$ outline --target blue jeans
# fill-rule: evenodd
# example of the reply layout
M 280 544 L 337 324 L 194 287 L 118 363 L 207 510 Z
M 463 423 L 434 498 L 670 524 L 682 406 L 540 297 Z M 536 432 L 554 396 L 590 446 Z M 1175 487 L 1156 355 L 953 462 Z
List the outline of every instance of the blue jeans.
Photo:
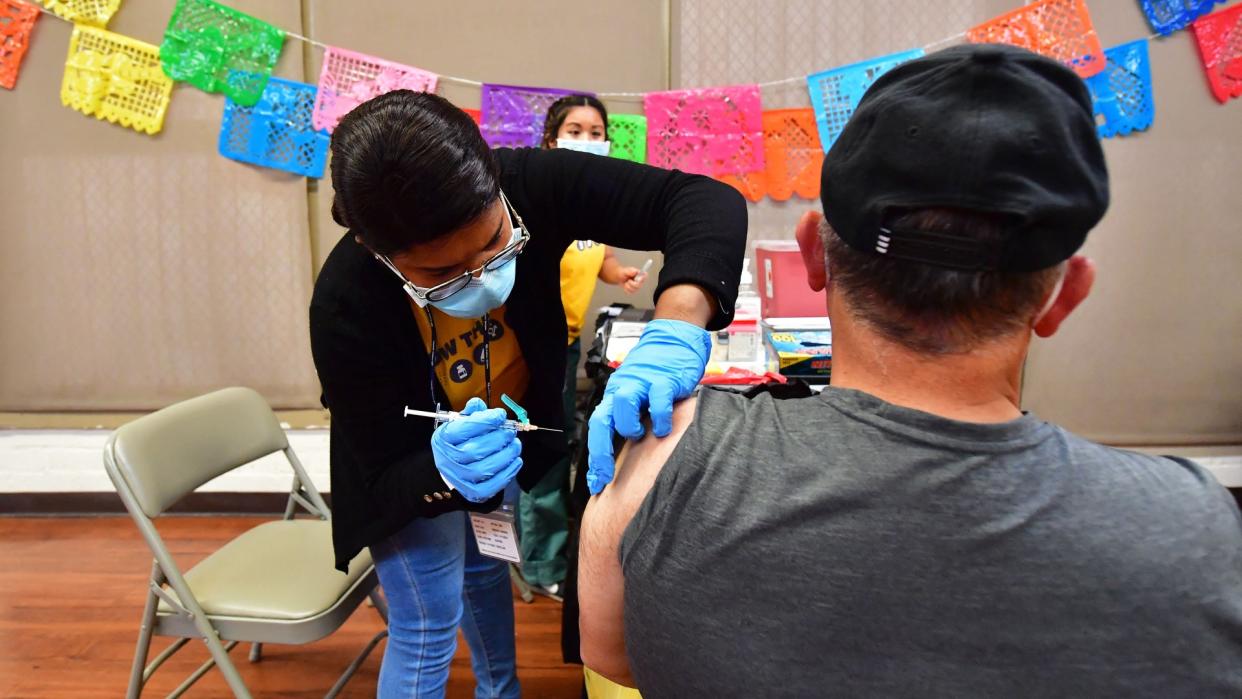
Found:
M 460 625 L 471 652 L 477 699 L 521 696 L 516 673 L 514 612 L 508 564 L 479 554 L 466 512 L 457 511 L 430 518 L 420 518 L 370 549 L 389 607 L 389 636 L 380 672 L 378 692 L 379 698 L 444 697 L 452 658 L 456 648 L 456 630 Z

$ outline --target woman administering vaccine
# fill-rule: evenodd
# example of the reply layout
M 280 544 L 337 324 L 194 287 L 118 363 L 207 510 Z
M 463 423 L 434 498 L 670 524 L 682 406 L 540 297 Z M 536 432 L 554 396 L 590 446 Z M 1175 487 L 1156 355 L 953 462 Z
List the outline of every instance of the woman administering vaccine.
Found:
M 343 571 L 362 549 L 369 548 L 389 602 L 389 639 L 380 675 L 380 696 L 442 696 L 459 625 L 469 643 L 480 696 L 517 697 L 512 601 L 506 563 L 480 555 L 466 512 L 494 510 L 511 480 L 529 489 L 565 451 L 563 436 L 543 431 L 517 433 L 505 423 L 502 393 L 524 406 L 533 425 L 560 427 L 565 423 L 561 399 L 567 330 L 559 290 L 559 262 L 571 240 L 588 230 L 600 243 L 665 252 L 657 290 L 655 318 L 608 385 L 607 414 L 598 423 L 629 437 L 642 435 L 641 413 L 650 413 L 653 431 L 668 433 L 673 400 L 686 396 L 702 376 L 710 348 L 708 333 L 730 322 L 745 244 L 746 208 L 736 191 L 709 179 L 566 150 L 489 149 L 468 115 L 436 95 L 396 90 L 365 103 L 343 118 L 332 137 L 333 217 L 349 231 L 330 252 L 316 283 L 310 311 L 311 349 L 332 420 L 331 467 L 335 559 Z M 466 417 L 437 426 L 433 420 L 404 416 L 406 410 L 455 410 Z
M 567 456 L 558 460 L 537 484 L 521 495 L 519 509 L 523 576 L 535 591 L 560 599 L 568 569 L 566 548 L 569 537 L 569 460 Z M 576 394 L 576 374 L 581 352 L 580 336 L 597 281 L 621 287 L 628 295 L 641 289 L 646 276 L 642 269 L 622 264 L 612 248 L 590 239 L 593 231 L 580 231 L 560 260 L 560 291 L 568 329 L 563 397 L 566 430 L 574 429 L 574 409 Z M 583 94 L 561 97 L 549 107 L 545 120 L 541 146 L 546 149 L 565 148 L 603 156 L 608 154 L 607 109 L 595 96 Z

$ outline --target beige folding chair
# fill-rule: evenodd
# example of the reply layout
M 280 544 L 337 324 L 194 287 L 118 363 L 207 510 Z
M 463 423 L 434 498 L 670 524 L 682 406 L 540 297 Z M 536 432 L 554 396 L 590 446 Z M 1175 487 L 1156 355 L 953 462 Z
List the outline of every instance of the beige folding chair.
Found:
M 251 696 L 227 653 L 239 642 L 252 642 L 251 663 L 260 660 L 262 643 L 305 644 L 335 632 L 368 595 L 386 623 L 387 610 L 371 558 L 366 550 L 352 561 L 347 575 L 335 570 L 328 508 L 305 472 L 271 409 L 255 391 L 244 388 L 229 388 L 178 403 L 124 425 L 110 437 L 104 451 L 104 467 L 155 558 L 127 695 L 136 699 L 155 670 L 191 639 L 203 639 L 212 657 L 168 696 L 177 698 L 216 664 L 236 697 Z M 261 524 L 240 535 L 183 574 L 156 529 L 153 519 L 204 483 L 235 468 L 277 451 L 285 453 L 295 475 L 283 519 Z M 387 632 L 376 634 L 326 695 L 334 698 Z M 178 638 L 144 669 L 153 634 Z M 310 513 L 314 519 L 294 519 L 298 504 Z

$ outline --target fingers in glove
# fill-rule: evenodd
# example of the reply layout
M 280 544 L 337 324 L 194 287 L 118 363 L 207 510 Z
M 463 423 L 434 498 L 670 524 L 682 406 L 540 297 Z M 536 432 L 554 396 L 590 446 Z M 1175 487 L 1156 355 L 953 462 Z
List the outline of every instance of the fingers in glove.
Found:
M 648 387 L 646 383 L 623 376 L 623 380 L 618 382 L 618 387 L 613 393 L 613 402 L 612 421 L 616 432 L 628 439 L 639 439 L 646 432 L 641 420 L 641 413 L 646 404 Z M 615 374 L 611 381 L 615 381 L 619 378 Z
M 613 478 L 615 461 L 613 451 L 613 397 L 606 394 L 589 419 L 588 428 L 588 448 L 589 449 L 587 483 L 591 496 L 600 493 Z
M 513 479 L 520 470 L 524 463 L 522 458 L 519 457 L 512 460 L 505 469 L 495 476 L 495 483 L 499 486 L 495 492 L 499 492 L 505 488 Z
M 516 432 L 503 426 L 487 433 L 459 444 L 445 443 L 444 449 L 457 464 L 470 464 L 484 460 L 499 452 L 511 443 L 517 441 Z
M 504 424 L 506 417 L 505 411 L 501 407 L 472 413 L 472 414 L 465 418 L 443 424 L 436 430 L 443 433 L 441 437 L 446 443 L 459 445 L 469 440 L 476 438 L 500 428 Z
M 652 432 L 658 437 L 665 437 L 672 431 L 672 420 L 673 402 L 676 397 L 677 387 L 673 382 L 666 380 L 656 380 L 651 387 L 649 397 L 649 412 L 652 424 Z
M 513 461 L 521 461 L 522 443 L 515 438 L 511 443 L 495 454 L 486 461 L 488 470 L 492 476 L 502 473 L 512 466 Z

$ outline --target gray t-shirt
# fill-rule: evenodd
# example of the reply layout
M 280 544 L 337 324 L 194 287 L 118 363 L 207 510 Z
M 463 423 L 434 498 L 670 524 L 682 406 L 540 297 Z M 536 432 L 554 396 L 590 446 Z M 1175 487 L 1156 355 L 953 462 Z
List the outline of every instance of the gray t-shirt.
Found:
M 1031 415 L 998 425 L 959 422 L 889 404 L 865 393 L 832 387 L 819 396 L 785 401 L 704 390 L 694 420 L 622 537 L 620 554 L 625 583 L 626 646 L 643 697 L 990 696 L 1242 696 L 1242 517 L 1228 492 L 1193 461 L 1142 455 L 1094 444 Z

